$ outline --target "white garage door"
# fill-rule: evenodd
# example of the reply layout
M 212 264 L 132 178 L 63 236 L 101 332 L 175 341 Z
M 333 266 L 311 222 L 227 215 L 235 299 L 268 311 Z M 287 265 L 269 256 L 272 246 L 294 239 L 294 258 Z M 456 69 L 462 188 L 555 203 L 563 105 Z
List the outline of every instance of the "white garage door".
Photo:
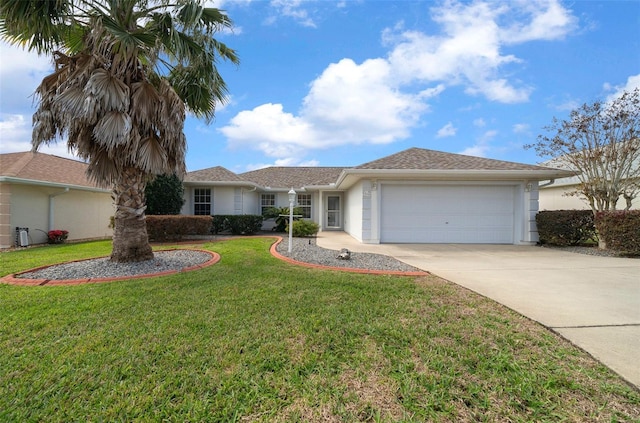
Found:
M 381 242 L 390 243 L 475 243 L 512 244 L 514 240 L 514 192 L 514 186 L 453 185 L 392 185 L 383 184 L 381 188 Z

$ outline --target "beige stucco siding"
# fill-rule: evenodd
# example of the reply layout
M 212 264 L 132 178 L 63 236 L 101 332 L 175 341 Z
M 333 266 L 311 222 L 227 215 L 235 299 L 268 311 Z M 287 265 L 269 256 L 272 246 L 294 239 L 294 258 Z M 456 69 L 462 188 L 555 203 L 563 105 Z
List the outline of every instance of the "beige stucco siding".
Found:
M 12 233 L 15 229 L 11 227 L 11 185 L 7 183 L 0 183 L 0 248 L 6 248 L 12 245 L 14 241 L 14 234 Z
M 588 210 L 590 207 L 586 199 L 580 195 L 568 196 L 566 193 L 575 191 L 576 186 L 572 185 L 561 185 L 555 186 L 551 186 L 540 188 L 539 208 L 541 211 L 546 210 Z M 620 197 L 616 204 L 616 209 L 623 209 L 627 206 L 624 198 Z M 640 199 L 635 199 L 632 205 L 632 209 L 638 209 L 640 206 Z
M 110 218 L 114 213 L 110 193 L 75 190 L 71 189 L 66 192 L 60 188 L 55 188 L 22 184 L 2 184 L 3 200 L 2 209 L 7 208 L 4 197 L 10 198 L 10 211 L 9 226 L 2 225 L 2 248 L 12 247 L 15 242 L 15 227 L 22 227 L 29 228 L 29 241 L 33 244 L 45 243 L 47 239 L 47 232 L 54 229 L 67 230 L 69 234 L 68 240 L 110 237 L 113 230 L 109 228 Z M 50 227 L 50 217 L 54 224 Z
M 113 230 L 109 228 L 111 215 L 113 216 L 115 211 L 110 193 L 104 193 L 70 190 L 69 192 L 53 198 L 53 213 L 54 227 L 49 229 L 64 229 L 69 231 L 69 240 L 99 238 L 110 238 L 113 234 Z

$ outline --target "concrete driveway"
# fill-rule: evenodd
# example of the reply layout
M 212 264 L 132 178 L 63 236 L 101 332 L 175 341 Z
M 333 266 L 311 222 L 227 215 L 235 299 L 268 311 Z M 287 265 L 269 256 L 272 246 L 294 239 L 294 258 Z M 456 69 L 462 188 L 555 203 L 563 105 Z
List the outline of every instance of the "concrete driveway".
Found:
M 361 244 L 344 232 L 321 232 L 318 237 L 318 246 L 331 249 L 347 248 L 354 252 L 370 252 L 389 255 L 486 296 L 552 329 L 599 360 L 640 389 L 640 259 L 601 257 L 560 251 L 532 246 L 449 244 L 389 244 L 371 245 Z

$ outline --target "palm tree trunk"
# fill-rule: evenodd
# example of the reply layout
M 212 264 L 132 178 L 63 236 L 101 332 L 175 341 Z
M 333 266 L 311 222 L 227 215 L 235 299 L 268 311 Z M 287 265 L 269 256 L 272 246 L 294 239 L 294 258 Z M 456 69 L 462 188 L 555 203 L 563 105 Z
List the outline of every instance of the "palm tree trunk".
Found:
M 116 207 L 115 218 L 115 223 L 111 261 L 118 262 L 135 262 L 153 259 L 153 253 L 148 241 L 145 216 L 144 212 L 146 207 L 144 198 L 145 176 L 143 172 L 133 167 L 127 167 L 121 172 L 113 190 L 113 196 Z

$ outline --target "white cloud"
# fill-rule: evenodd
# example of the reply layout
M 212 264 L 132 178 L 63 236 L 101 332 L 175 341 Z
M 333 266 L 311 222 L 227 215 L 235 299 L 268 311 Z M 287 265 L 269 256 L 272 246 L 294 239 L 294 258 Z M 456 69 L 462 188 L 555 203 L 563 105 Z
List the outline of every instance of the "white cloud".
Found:
M 473 125 L 480 128 L 486 126 L 486 123 L 484 119 L 482 118 L 478 118 L 473 121 Z
M 271 0 L 270 5 L 275 9 L 274 14 L 267 18 L 266 23 L 271 24 L 275 22 L 280 17 L 287 17 L 291 18 L 301 25 L 307 27 L 315 28 L 316 24 L 310 16 L 308 11 L 302 7 L 304 1 L 300 0 Z
M 513 132 L 516 133 L 528 133 L 530 129 L 530 125 L 525 123 L 520 123 L 518 124 L 514 124 L 512 128 Z
M 501 31 L 501 38 L 508 44 L 513 44 L 536 40 L 550 40 L 561 39 L 571 32 L 577 29 L 578 25 L 578 19 L 574 16 L 557 1 L 553 0 L 539 1 L 520 0 L 514 3 L 518 5 L 520 15 L 524 15 L 525 22 L 514 22 Z
M 256 170 L 275 166 L 298 167 L 316 167 L 320 165 L 320 163 L 318 160 L 314 160 L 300 161 L 294 158 L 277 159 L 272 163 L 268 163 L 250 164 L 245 167 L 245 169 L 239 171 L 242 172 Z
M 501 77 L 500 72 L 506 65 L 520 63 L 522 59 L 501 52 L 504 46 L 535 40 L 548 40 L 562 38 L 575 29 L 577 20 L 556 1 L 536 2 L 519 1 L 510 3 L 500 2 L 482 2 L 464 3 L 450 1 L 432 9 L 432 17 L 442 28 L 441 35 L 430 35 L 416 31 L 402 31 L 402 26 L 386 30 L 383 37 L 386 42 L 395 46 L 389 55 L 389 60 L 402 81 L 420 80 L 429 82 L 443 81 L 448 85 L 464 85 L 468 94 L 485 96 L 489 100 L 507 103 L 527 102 L 533 88 Z
M 414 95 L 404 93 L 397 89 L 390 77 L 389 63 L 382 59 L 368 60 L 359 65 L 349 59 L 344 59 L 339 62 L 329 65 L 321 75 L 311 83 L 309 92 L 305 98 L 299 115 L 285 112 L 281 104 L 265 104 L 248 111 L 239 112 L 221 131 L 228 139 L 233 148 L 244 147 L 257 148 L 268 156 L 283 159 L 298 156 L 311 149 L 323 149 L 338 145 L 363 143 L 386 144 L 408 136 L 410 128 L 418 122 L 420 116 L 427 108 L 423 101 L 424 97 L 436 95 L 442 90 L 437 88 Z
M 613 86 L 608 83 L 604 85 L 604 88 L 609 91 L 614 91 L 612 94 L 608 95 L 606 101 L 611 102 L 622 95 L 625 91 L 630 92 L 637 88 L 640 89 L 640 74 L 636 75 L 629 76 L 625 84 L 618 86 Z
M 495 130 L 489 130 L 484 133 L 477 141 L 474 145 L 463 150 L 459 154 L 481 157 L 488 157 L 489 153 L 492 148 L 490 142 L 499 132 Z
M 308 151 L 339 145 L 367 143 L 376 144 L 390 143 L 408 137 L 412 128 L 418 125 L 423 114 L 429 110 L 427 100 L 439 96 L 448 86 L 461 85 L 467 94 L 483 96 L 491 101 L 514 103 L 528 101 L 533 88 L 510 78 L 505 67 L 519 64 L 522 60 L 514 55 L 502 53 L 505 46 L 535 40 L 561 39 L 575 29 L 576 19 L 556 1 L 537 2 L 534 6 L 523 0 L 509 3 L 482 1 L 467 3 L 448 1 L 431 9 L 432 18 L 441 28 L 440 33 L 433 35 L 414 30 L 405 30 L 402 23 L 383 31 L 382 38 L 389 51 L 387 57 L 368 59 L 359 64 L 348 58 L 329 65 L 311 84 L 300 110 L 294 113 L 284 110 L 281 104 L 268 103 L 237 114 L 221 131 L 228 139 L 230 147 L 243 147 L 261 150 L 266 155 L 279 159 L 298 157 Z M 303 13 L 305 2 L 274 0 L 271 5 L 281 10 L 282 14 L 299 19 L 307 18 L 308 14 Z M 452 125 L 439 130 L 439 136 L 450 136 L 456 133 Z M 484 127 L 484 120 L 476 119 L 474 125 Z
M 438 130 L 436 136 L 437 138 L 450 137 L 455 135 L 457 131 L 457 130 L 451 122 L 448 122 L 447 124 Z

